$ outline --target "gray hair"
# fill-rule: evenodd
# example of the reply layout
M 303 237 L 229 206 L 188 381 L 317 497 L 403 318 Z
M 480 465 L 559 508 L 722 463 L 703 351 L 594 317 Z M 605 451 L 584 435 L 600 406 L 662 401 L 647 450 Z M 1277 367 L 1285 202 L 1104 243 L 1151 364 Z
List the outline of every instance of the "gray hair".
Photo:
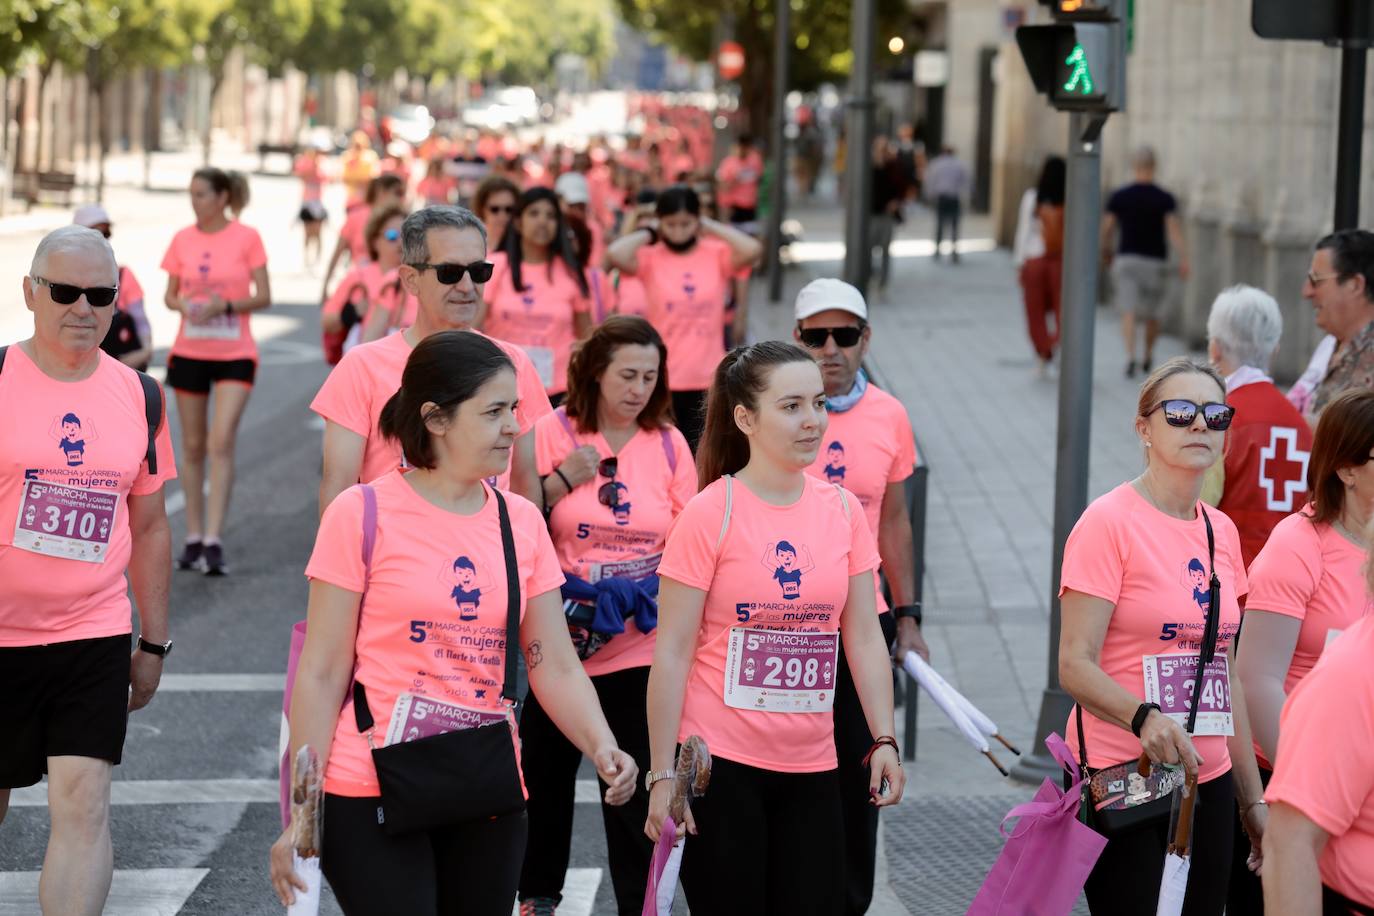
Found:
M 1278 304 L 1272 296 L 1263 290 L 1247 285 L 1235 285 L 1219 293 L 1212 304 L 1207 324 L 1208 338 L 1216 341 L 1225 359 L 1235 367 L 1248 366 L 1267 371 L 1274 353 L 1278 347 L 1282 331 L 1282 318 Z
M 428 263 L 429 255 L 427 236 L 431 230 L 445 228 L 462 229 L 474 229 L 480 233 L 485 246 L 487 242 L 487 234 L 485 225 L 476 214 L 466 208 L 448 205 L 426 206 L 406 216 L 401 228 L 402 262 L 411 265 Z
M 45 272 L 48 258 L 54 252 L 78 251 L 90 254 L 98 253 L 107 259 L 112 270 L 111 282 L 116 284 L 118 276 L 118 264 L 109 241 L 99 232 L 87 227 L 75 225 L 67 225 L 56 229 L 44 236 L 35 250 L 30 269 L 30 276 L 39 276 Z
M 1132 164 L 1135 169 L 1148 169 L 1153 170 L 1156 166 L 1156 157 L 1153 148 L 1143 145 L 1135 149 L 1132 158 Z

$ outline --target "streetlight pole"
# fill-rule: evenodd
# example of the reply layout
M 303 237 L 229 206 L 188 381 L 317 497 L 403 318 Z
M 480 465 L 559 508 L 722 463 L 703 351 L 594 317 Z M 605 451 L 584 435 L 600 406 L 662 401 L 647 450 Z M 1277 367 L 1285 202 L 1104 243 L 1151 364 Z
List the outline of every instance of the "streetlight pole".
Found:
M 846 133 L 845 242 L 844 279 L 866 294 L 871 272 L 871 248 L 869 231 L 870 203 L 872 192 L 872 143 L 875 101 L 872 92 L 875 33 L 875 13 L 873 0 L 853 0 L 851 31 L 853 66 L 850 77 L 850 95 L 847 101 Z
M 787 116 L 786 103 L 789 79 L 790 25 L 790 0 L 775 0 L 775 50 L 773 106 L 770 144 L 773 178 L 770 188 L 767 263 L 770 302 L 775 303 L 781 300 L 783 275 L 781 260 L 782 223 L 786 197 L 787 165 L 786 130 Z

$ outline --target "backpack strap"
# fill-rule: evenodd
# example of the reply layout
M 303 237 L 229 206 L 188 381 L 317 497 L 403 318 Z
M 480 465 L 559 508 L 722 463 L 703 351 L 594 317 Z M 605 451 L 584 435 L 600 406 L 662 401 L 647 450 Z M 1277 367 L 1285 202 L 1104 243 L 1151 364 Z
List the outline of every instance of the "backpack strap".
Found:
M 365 567 L 366 578 L 370 579 L 372 568 L 372 560 L 375 546 L 377 523 L 377 505 L 375 489 L 369 484 L 359 484 L 363 497 L 363 536 L 361 544 L 362 556 Z
M 852 516 L 846 493 L 843 487 L 838 484 L 833 484 L 839 496 L 846 518 L 851 518 Z
M 0 372 L 2 372 L 5 359 L 6 353 L 8 349 L 8 345 L 0 346 Z
M 677 455 L 673 444 L 669 427 L 660 427 L 661 442 L 671 474 L 675 477 L 677 466 Z
M 716 547 L 717 553 L 723 544 L 728 528 L 732 509 L 733 487 L 733 475 L 724 475 L 725 485 L 725 506 L 719 535 Z
M 144 372 L 135 370 L 138 374 L 144 397 L 145 415 L 147 423 L 147 448 L 145 456 L 149 474 L 157 475 L 156 437 L 161 427 L 163 416 L 163 396 L 161 388 L 155 380 Z
M 595 320 L 598 323 L 602 322 L 606 316 L 603 293 L 601 286 L 601 282 L 603 275 L 600 269 L 595 266 L 588 269 L 589 277 L 589 284 L 593 299 Z
M 560 406 L 554 412 L 572 443 L 574 449 L 578 448 L 579 446 L 574 429 L 564 407 Z

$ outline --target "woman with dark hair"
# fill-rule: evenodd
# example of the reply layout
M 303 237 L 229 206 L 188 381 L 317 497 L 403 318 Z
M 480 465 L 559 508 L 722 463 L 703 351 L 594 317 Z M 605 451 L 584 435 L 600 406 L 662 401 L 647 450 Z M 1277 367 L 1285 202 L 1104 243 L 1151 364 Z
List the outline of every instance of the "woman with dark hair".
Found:
M 552 401 L 557 405 L 567 388 L 568 361 L 575 341 L 583 339 L 592 331 L 590 291 L 583 268 L 577 257 L 555 193 L 550 188 L 536 187 L 522 193 L 500 248 L 490 256 L 495 270 L 484 288 L 485 316 L 479 319 L 479 326 L 488 335 L 519 345 L 529 354 Z
M 182 437 L 177 453 L 185 497 L 186 541 L 177 565 L 180 569 L 197 569 L 214 577 L 227 572 L 221 540 L 234 478 L 234 455 L 238 426 L 254 383 L 258 351 L 252 336 L 249 314 L 271 305 L 266 253 L 259 233 L 238 221 L 248 201 L 248 185 L 243 175 L 206 166 L 194 173 L 189 192 L 196 223 L 176 233 L 160 265 L 169 273 L 164 302 L 170 310 L 183 314 L 181 324 L 168 360 L 166 384 L 175 391 Z M 207 456 L 210 474 L 207 505 L 204 486 Z M 213 426 L 210 419 L 210 398 L 214 395 Z
M 1046 160 L 1034 192 L 1033 223 L 1038 230 L 1039 246 L 1021 265 L 1021 278 L 1028 328 L 1032 344 L 1040 361 L 1039 373 L 1047 376 L 1059 338 L 1064 230 L 1064 212 L 1066 165 L 1062 157 L 1050 156 Z M 1049 327 L 1049 318 L 1053 318 L 1053 327 Z
M 485 481 L 505 471 L 518 430 L 516 377 L 512 363 L 496 344 L 476 333 L 441 330 L 418 343 L 405 366 L 400 388 L 383 409 L 379 430 L 399 444 L 411 466 L 342 492 L 324 511 L 309 566 L 308 636 L 297 669 L 290 715 L 290 760 L 306 744 L 318 754 L 324 778 L 322 869 L 347 916 L 455 913 L 508 916 L 515 895 L 527 828 L 520 784 L 517 728 L 507 684 L 509 585 L 518 586 L 518 639 L 526 657 L 531 691 L 574 745 L 593 760 L 612 804 L 624 804 L 638 785 L 636 764 L 617 744 L 569 639 L 558 590 L 564 577 L 537 508 L 520 496 L 493 489 Z M 470 760 L 450 742 L 425 746 L 451 768 L 455 786 L 480 773 L 485 781 L 501 777 L 513 796 L 507 810 L 435 817 L 388 795 L 373 755 L 411 742 L 411 726 L 423 732 L 416 746 L 468 728 L 509 728 L 512 753 Z M 288 905 L 304 884 L 293 872 L 290 828 L 271 847 L 271 878 L 278 896 Z M 428 820 L 434 825 L 403 831 L 388 823 L 385 814 Z M 368 712 L 376 723 L 390 722 L 387 741 L 366 725 Z M 491 766 L 510 768 L 493 777 Z
M 347 252 L 351 266 L 359 266 L 368 260 L 368 247 L 364 232 L 374 210 L 392 206 L 405 206 L 406 184 L 402 177 L 392 174 L 376 176 L 367 184 L 365 197 L 349 204 L 335 248 L 326 267 L 321 297 L 321 303 L 329 298 L 331 280 L 337 265 Z
M 686 440 L 671 424 L 664 344 L 652 326 L 640 317 L 612 316 L 575 350 L 568 370 L 569 388 L 565 405 L 536 424 L 536 456 L 554 544 L 570 583 L 563 597 L 581 601 L 569 615 L 574 640 L 619 745 L 647 767 L 649 747 L 644 700 L 654 649 L 658 565 L 668 528 L 696 491 L 696 471 Z M 529 699 L 521 720 L 530 801 L 530 834 L 520 886 L 522 912 L 544 916 L 559 902 L 569 857 L 576 776 L 582 754 L 558 732 L 536 697 Z M 641 787 L 623 808 L 603 807 L 611 876 L 621 916 L 641 912 L 652 847 L 643 834 L 649 793 Z
M 503 240 L 507 228 L 515 211 L 520 189 L 514 182 L 500 175 L 490 175 L 479 183 L 473 197 L 473 210 L 483 222 L 486 227 L 489 246 L 493 248 L 499 247 Z
M 1309 505 L 1279 522 L 1249 568 L 1250 588 L 1237 666 L 1248 703 L 1255 754 L 1263 783 L 1268 784 L 1280 741 L 1280 712 L 1295 688 L 1309 673 L 1334 639 L 1372 609 L 1362 570 L 1368 549 L 1367 530 L 1374 505 L 1374 390 L 1352 390 L 1332 400 L 1319 419 L 1308 467 Z M 1240 866 L 1250 852 L 1249 837 L 1238 833 L 1227 912 L 1233 916 L 1264 912 L 1259 877 Z M 1256 818 L 1263 827 L 1264 811 L 1240 810 L 1241 819 Z
M 815 460 L 827 426 L 825 395 L 819 368 L 809 354 L 792 344 L 766 342 L 733 350 L 716 368 L 697 462 L 701 492 L 688 503 L 669 534 L 662 559 L 658 637 L 647 692 L 652 767 L 645 780 L 651 789 L 646 834 L 657 840 L 669 808 L 676 744 L 695 734 L 704 739 L 714 760 L 707 795 L 693 801 L 679 831 L 693 834 L 683 853 L 681 880 L 692 912 L 719 914 L 832 914 L 844 912 L 844 836 L 837 766 L 869 768 L 871 801 L 880 808 L 900 802 L 905 782 L 894 736 L 891 666 L 876 612 L 873 574 L 880 560 L 860 503 L 850 492 L 805 473 Z M 878 738 L 862 760 L 836 760 L 833 722 L 834 674 L 842 641 L 869 729 Z
M 354 346 L 383 336 L 388 325 L 397 326 L 391 323 L 391 313 L 400 298 L 398 268 L 401 263 L 400 229 L 408 213 L 400 205 L 388 205 L 373 210 L 365 232 L 369 257 L 347 273 L 321 310 L 321 323 L 327 347 L 337 340 L 337 355 L 327 352 L 327 361 L 334 365 L 342 355 Z
M 607 262 L 624 275 L 638 277 L 644 284 L 648 307 L 646 315 L 663 336 L 668 348 L 674 412 L 677 423 L 694 450 L 701 434 L 703 405 L 713 369 L 725 354 L 721 331 L 736 272 L 755 263 L 763 250 L 759 242 L 743 232 L 701 215 L 701 201 L 694 189 L 679 184 L 660 192 L 656 202 L 656 224 L 644 225 L 618 239 L 607 249 Z M 743 342 L 747 328 L 747 310 L 741 305 L 735 312 L 730 337 L 735 344 Z

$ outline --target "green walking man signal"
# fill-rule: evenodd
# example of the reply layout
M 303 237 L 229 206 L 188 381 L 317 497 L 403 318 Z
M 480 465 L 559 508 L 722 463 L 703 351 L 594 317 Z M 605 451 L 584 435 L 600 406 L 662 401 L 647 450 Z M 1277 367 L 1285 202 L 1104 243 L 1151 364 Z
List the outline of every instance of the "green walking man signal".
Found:
M 1061 17 L 1054 24 L 1022 26 L 1016 30 L 1017 42 L 1036 89 L 1047 96 L 1054 107 L 1061 110 L 1108 112 L 1123 110 L 1125 102 L 1125 25 L 1113 8 L 1085 3 L 1072 13 L 1060 12 Z
M 1091 73 L 1089 69 L 1086 53 L 1081 44 L 1075 44 L 1072 52 L 1065 60 L 1065 64 L 1071 68 L 1070 78 L 1063 86 L 1063 92 L 1076 93 L 1086 96 L 1094 95 L 1094 85 Z

